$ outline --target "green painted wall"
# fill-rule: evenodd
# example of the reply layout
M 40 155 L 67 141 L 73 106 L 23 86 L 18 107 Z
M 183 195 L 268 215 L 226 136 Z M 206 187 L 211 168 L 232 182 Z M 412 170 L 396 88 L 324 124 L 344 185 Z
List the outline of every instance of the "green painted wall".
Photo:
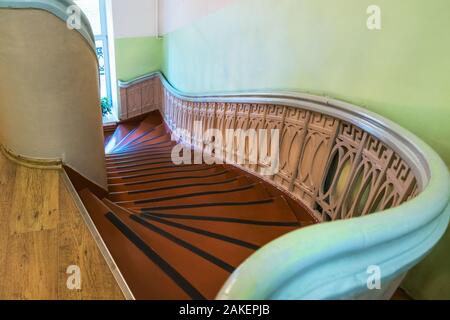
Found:
M 296 90 L 335 97 L 361 105 L 392 119 L 419 135 L 439 151 L 446 162 L 450 164 L 450 140 L 442 137 L 450 137 L 450 92 L 449 88 L 450 80 L 450 4 L 448 0 L 340 0 L 338 6 L 334 0 L 242 0 L 225 9 L 202 19 L 193 25 L 168 35 L 164 39 L 165 74 L 178 89 L 188 92 L 204 92 L 269 89 L 282 90 Z M 383 31 L 369 31 L 366 27 L 366 8 L 373 3 L 381 5 L 383 16 Z
M 163 43 L 162 39 L 154 37 L 136 37 L 132 38 L 121 38 L 115 39 L 116 71 L 118 80 L 127 81 L 150 72 L 156 71 L 161 69 L 163 58 L 162 52 Z
M 292 90 L 330 96 L 357 104 L 390 118 L 421 137 L 439 152 L 445 161 L 450 165 L 450 21 L 450 2 L 446 0 L 264 0 L 242 0 L 222 10 L 202 19 L 190 26 L 167 35 L 164 39 L 164 61 L 163 70 L 168 79 L 180 90 L 191 93 L 251 90 Z M 415 298 L 450 298 L 450 252 L 449 233 L 433 254 L 410 274 L 403 285 Z M 367 6 L 378 4 L 382 10 L 382 31 L 370 31 L 366 28 Z
M 403 287 L 416 299 L 450 299 L 450 228 L 441 241 L 433 250 L 426 260 L 410 271 L 406 279 L 403 284 Z

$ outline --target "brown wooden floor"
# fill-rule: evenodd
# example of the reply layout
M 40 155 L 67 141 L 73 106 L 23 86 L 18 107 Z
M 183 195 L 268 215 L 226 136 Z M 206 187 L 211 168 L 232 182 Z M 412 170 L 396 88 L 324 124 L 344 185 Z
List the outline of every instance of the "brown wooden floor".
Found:
M 123 296 L 104 259 L 94 241 L 66 187 L 60 172 L 56 170 L 42 170 L 26 168 L 9 161 L 0 152 L 0 299 L 123 299 Z M 66 270 L 69 265 L 78 265 L 81 270 L 81 290 L 75 291 L 69 290 L 66 284 L 68 277 Z

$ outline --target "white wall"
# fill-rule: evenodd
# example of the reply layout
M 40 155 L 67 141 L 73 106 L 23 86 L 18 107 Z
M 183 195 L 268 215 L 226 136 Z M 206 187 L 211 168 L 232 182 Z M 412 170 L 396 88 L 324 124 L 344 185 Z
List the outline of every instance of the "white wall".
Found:
M 119 108 L 120 102 L 118 86 L 117 80 L 116 63 L 115 45 L 115 41 L 113 11 L 113 1 L 117 0 L 105 0 L 106 6 L 107 27 L 108 39 L 108 47 L 110 72 L 111 86 L 112 113 L 104 118 L 104 121 L 115 122 L 119 120 Z
M 238 0 L 110 0 L 112 5 L 112 10 L 115 38 L 154 36 L 163 35 L 169 33 L 196 21 L 201 18 Z
M 114 29 L 114 34 L 115 38 L 137 37 L 152 36 L 157 36 L 158 34 L 158 0 L 111 0 L 112 4 L 112 9 Z M 159 2 L 163 2 L 166 0 L 160 0 Z
M 160 35 L 167 34 L 196 21 L 197 20 L 238 0 L 159 0 L 159 25 Z

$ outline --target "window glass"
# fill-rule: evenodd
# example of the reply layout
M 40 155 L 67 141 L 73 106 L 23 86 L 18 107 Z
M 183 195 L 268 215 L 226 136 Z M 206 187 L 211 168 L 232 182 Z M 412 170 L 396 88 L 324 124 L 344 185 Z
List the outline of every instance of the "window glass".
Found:
M 100 35 L 102 34 L 100 10 L 99 1 L 91 0 L 75 0 L 74 2 L 77 4 L 86 15 L 89 20 L 90 23 L 93 30 L 94 35 Z
M 79 6 L 86 15 L 91 25 L 95 38 L 96 52 L 99 64 L 100 90 L 101 98 L 108 98 L 110 105 L 112 101 L 111 84 L 108 45 L 107 25 L 102 25 L 102 23 L 106 24 L 106 13 L 104 0 L 74 0 L 75 4 Z M 117 117 L 117 110 L 113 108 L 114 114 L 104 117 L 104 121 L 107 122 Z
M 100 40 L 96 40 L 96 51 L 99 63 L 100 88 L 101 93 L 102 97 L 104 97 L 108 96 L 107 85 L 107 76 L 106 67 L 105 50 L 107 50 L 104 45 L 104 41 Z

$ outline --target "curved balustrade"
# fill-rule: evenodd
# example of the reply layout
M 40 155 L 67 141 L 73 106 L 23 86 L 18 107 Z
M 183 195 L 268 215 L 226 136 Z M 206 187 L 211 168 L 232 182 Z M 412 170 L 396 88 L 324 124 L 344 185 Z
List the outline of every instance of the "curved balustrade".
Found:
M 161 79 L 160 93 L 164 99 L 160 110 L 171 129 L 184 129 L 178 138 L 188 144 L 203 148 L 206 142 L 194 135 L 194 124 L 197 120 L 205 130 L 213 128 L 224 134 L 227 129 L 279 129 L 279 171 L 265 179 L 305 204 L 319 221 L 327 222 L 291 233 L 260 249 L 235 271 L 218 296 L 219 299 L 389 298 L 405 273 L 425 256 L 444 233 L 448 224 L 450 189 L 448 169 L 436 153 L 414 135 L 390 121 L 361 108 L 328 98 L 294 93 L 246 93 L 215 95 L 187 95 L 175 90 L 159 72 L 119 85 L 135 95 L 122 97 L 124 101 L 138 102 L 139 89 L 147 82 Z M 252 147 L 248 144 L 239 150 L 234 146 L 224 146 L 223 150 L 215 150 L 214 156 L 229 160 L 240 156 L 247 160 L 240 168 L 258 175 L 269 165 L 260 156 L 254 164 L 249 163 Z M 369 290 L 367 284 L 371 265 L 379 268 L 382 286 L 380 290 Z

